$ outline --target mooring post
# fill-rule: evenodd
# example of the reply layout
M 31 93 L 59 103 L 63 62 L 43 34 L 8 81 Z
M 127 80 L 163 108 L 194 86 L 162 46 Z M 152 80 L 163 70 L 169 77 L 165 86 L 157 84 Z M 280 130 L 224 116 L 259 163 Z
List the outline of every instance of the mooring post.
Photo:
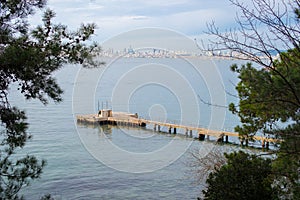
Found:
M 265 140 L 262 140 L 262 147 L 264 150 L 265 146 Z
M 156 131 L 156 124 L 154 124 L 154 131 Z
M 167 132 L 171 133 L 171 131 L 172 127 L 169 127 L 169 131 Z
M 190 130 L 190 137 L 192 138 L 193 137 L 192 130 Z
M 160 125 L 158 125 L 158 132 L 160 132 Z
M 266 144 L 266 149 L 269 150 L 269 141 L 267 141 Z
M 185 133 L 186 137 L 188 137 L 188 130 L 187 128 Z
M 172 133 L 176 134 L 177 132 L 176 127 L 174 127 L 174 132 Z
M 229 142 L 228 139 L 228 135 L 226 135 L 225 138 L 225 142 L 228 143 Z

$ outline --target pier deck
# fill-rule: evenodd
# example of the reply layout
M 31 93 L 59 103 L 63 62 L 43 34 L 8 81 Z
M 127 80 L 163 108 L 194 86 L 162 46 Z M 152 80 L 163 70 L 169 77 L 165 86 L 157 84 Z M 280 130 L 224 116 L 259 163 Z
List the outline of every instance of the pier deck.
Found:
M 188 136 L 193 137 L 193 132 L 197 132 L 199 140 L 204 140 L 206 135 L 207 137 L 211 136 L 216 137 L 218 141 L 223 141 L 228 142 L 228 136 L 235 137 L 239 138 L 239 134 L 234 132 L 223 131 L 211 130 L 199 127 L 185 125 L 165 122 L 154 121 L 141 118 L 138 118 L 137 114 L 124 113 L 120 112 L 113 112 L 110 110 L 103 110 L 96 114 L 80 115 L 76 116 L 78 122 L 92 124 L 109 124 L 116 125 L 137 126 L 144 127 L 147 125 L 152 125 L 154 130 L 160 132 L 162 127 L 168 128 L 168 132 L 172 133 L 176 134 L 178 129 L 185 130 L 185 135 Z M 254 136 L 253 139 L 257 141 L 261 141 L 263 148 L 268 148 L 270 143 L 280 143 L 279 139 L 263 137 L 264 136 Z M 248 144 L 248 139 L 246 138 L 240 139 L 243 146 L 244 141 L 247 146 Z

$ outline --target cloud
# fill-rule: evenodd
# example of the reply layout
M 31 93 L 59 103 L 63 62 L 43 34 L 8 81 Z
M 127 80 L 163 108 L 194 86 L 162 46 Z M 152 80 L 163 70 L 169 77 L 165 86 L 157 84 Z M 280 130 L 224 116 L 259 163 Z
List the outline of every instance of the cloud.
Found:
M 94 22 L 98 25 L 97 37 L 100 41 L 118 33 L 142 27 L 153 27 L 166 28 L 178 31 L 188 35 L 202 34 L 206 27 L 206 23 L 214 20 L 224 26 L 231 24 L 235 16 L 235 12 L 228 1 L 212 0 L 208 1 L 204 0 L 138 0 L 134 1 L 130 0 L 63 0 L 49 0 L 47 5 L 57 13 L 57 18 L 55 21 L 66 24 L 71 28 L 78 27 L 81 23 Z M 33 21 L 35 24 L 35 20 L 40 19 L 36 17 Z
M 93 10 L 98 11 L 104 8 L 104 6 L 98 5 L 97 6 L 93 6 L 81 7 L 67 8 L 63 10 L 66 12 L 70 12 L 68 13 L 77 12 L 86 12 L 95 11 Z
M 219 9 L 201 9 L 199 10 L 190 11 L 184 12 L 180 12 L 162 16 L 160 15 L 148 16 L 132 15 L 118 16 L 100 17 L 94 18 L 95 22 L 99 25 L 100 29 L 99 31 L 107 37 L 111 35 L 114 35 L 126 31 L 138 28 L 153 27 L 170 29 L 181 32 L 187 35 L 193 35 L 202 34 L 206 28 L 206 24 L 214 20 L 218 21 L 221 24 L 228 23 L 232 23 L 233 17 L 229 15 L 225 10 Z

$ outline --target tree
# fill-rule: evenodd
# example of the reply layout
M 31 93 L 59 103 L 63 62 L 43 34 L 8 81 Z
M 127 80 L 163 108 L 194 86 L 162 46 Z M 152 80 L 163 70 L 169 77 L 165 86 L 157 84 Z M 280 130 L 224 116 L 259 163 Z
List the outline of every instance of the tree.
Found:
M 231 154 L 224 154 L 227 159 L 227 163 L 220 168 L 210 174 L 207 180 L 208 187 L 206 191 L 203 191 L 205 200 L 220 200 L 218 199 L 227 200 L 233 200 L 266 199 L 274 199 L 272 188 L 271 186 L 272 182 L 268 177 L 272 173 L 271 163 L 271 159 L 266 159 L 260 158 L 254 155 L 250 155 L 241 151 L 239 152 L 235 152 Z
M 281 138 L 284 142 L 280 144 L 280 148 L 276 153 L 276 159 L 272 161 L 273 179 L 273 188 L 277 188 L 281 191 L 277 194 L 280 198 L 293 199 L 300 199 L 299 193 L 300 143 L 300 72 L 300 0 L 252 0 L 250 5 L 244 4 L 236 0 L 231 0 L 232 4 L 238 7 L 242 14 L 237 18 L 238 28 L 222 32 L 212 23 L 209 27 L 208 33 L 216 38 L 211 41 L 211 47 L 208 51 L 221 51 L 223 56 L 238 59 L 247 60 L 251 62 L 241 66 L 233 65 L 232 70 L 238 74 L 239 82 L 236 87 L 239 101 L 238 104 L 231 103 L 229 107 L 233 114 L 237 114 L 240 118 L 242 125 L 235 128 L 241 137 L 251 137 L 257 134 L 269 134 Z M 272 55 L 275 52 L 277 56 Z
M 208 148 L 210 152 L 205 153 L 205 150 L 193 149 L 189 151 L 189 156 L 190 158 L 188 162 L 186 162 L 187 166 L 191 169 L 191 173 L 188 173 L 195 179 L 196 184 L 199 184 L 205 186 L 205 182 L 203 181 L 208 178 L 209 174 L 215 171 L 220 169 L 225 163 L 226 165 L 226 159 L 224 155 L 224 150 L 223 152 L 219 145 L 213 144 L 209 144 L 214 146 L 212 149 Z M 202 155 L 205 154 L 205 156 Z
M 80 63 L 86 66 L 94 66 L 98 64 L 93 58 L 99 50 L 96 44 L 88 44 L 84 42 L 92 36 L 95 28 L 95 24 L 82 25 L 77 31 L 69 31 L 65 25 L 51 23 L 56 14 L 48 8 L 44 13 L 42 20 L 42 24 L 31 31 L 27 20 L 27 16 L 34 14 L 35 10 L 45 8 L 46 0 L 8 0 L 0 2 L 0 93 L 1 147 L 0 148 L 0 199 L 17 199 L 21 198 L 18 194 L 21 188 L 29 184 L 31 180 L 39 178 L 45 165 L 45 160 L 39 161 L 36 157 L 29 155 L 22 158 L 15 155 L 17 149 L 23 148 L 27 140 L 31 138 L 31 135 L 27 133 L 28 124 L 26 121 L 26 115 L 24 111 L 10 105 L 8 98 L 11 84 L 18 85 L 18 91 L 22 93 L 27 99 L 39 99 L 44 105 L 51 99 L 57 102 L 62 101 L 61 96 L 63 92 L 52 76 L 53 72 L 59 69 L 66 63 Z

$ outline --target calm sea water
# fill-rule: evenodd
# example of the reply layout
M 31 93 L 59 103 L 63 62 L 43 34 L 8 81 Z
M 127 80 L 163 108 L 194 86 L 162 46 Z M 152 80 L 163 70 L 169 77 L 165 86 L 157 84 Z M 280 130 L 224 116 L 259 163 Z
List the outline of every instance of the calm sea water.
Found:
M 113 60 L 107 60 L 107 65 L 97 69 L 81 70 L 79 66 L 67 66 L 55 74 L 58 82 L 65 92 L 63 96 L 64 100 L 60 105 L 51 102 L 46 107 L 37 101 L 25 101 L 22 96 L 12 92 L 10 98 L 14 104 L 26 110 L 30 126 L 29 131 L 34 137 L 19 154 L 33 154 L 48 161 L 41 178 L 22 190 L 27 199 L 37 199 L 45 194 L 50 193 L 57 199 L 195 199 L 203 188 L 195 184 L 189 168 L 186 164 L 189 159 L 188 153 L 191 148 L 204 148 L 207 142 L 195 142 L 191 139 L 167 134 L 158 134 L 153 131 L 153 127 L 141 128 L 106 126 L 91 126 L 77 125 L 73 115 L 94 113 L 99 108 L 111 108 L 116 111 L 123 111 L 137 113 L 142 117 L 163 121 L 169 121 L 184 124 L 191 124 L 218 130 L 232 130 L 238 122 L 237 118 L 231 115 L 226 108 L 207 105 L 204 101 L 223 106 L 236 99 L 230 94 L 234 94 L 234 85 L 237 80 L 229 69 L 230 64 L 234 62 L 229 60 L 173 59 L 120 58 Z M 178 131 L 184 134 L 184 129 Z

